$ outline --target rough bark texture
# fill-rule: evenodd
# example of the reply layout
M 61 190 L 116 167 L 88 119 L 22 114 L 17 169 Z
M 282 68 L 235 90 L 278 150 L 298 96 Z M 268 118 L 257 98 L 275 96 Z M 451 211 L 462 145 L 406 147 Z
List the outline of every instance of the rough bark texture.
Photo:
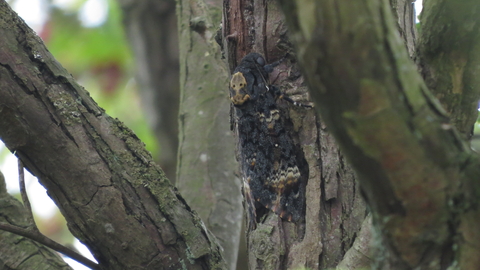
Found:
M 423 2 L 424 7 L 421 18 L 422 29 L 417 50 L 417 62 L 427 85 L 446 109 L 453 125 L 462 133 L 463 137 L 469 139 L 473 133 L 473 126 L 478 116 L 478 100 L 480 96 L 480 35 L 480 24 L 479 20 L 480 12 L 477 1 L 467 0 L 458 1 L 432 0 L 427 0 Z M 459 238 L 455 238 L 454 247 L 456 263 L 460 269 L 476 269 L 480 263 L 478 242 L 480 237 L 478 229 L 478 224 L 480 220 L 480 212 L 470 209 L 478 204 L 479 197 L 478 174 L 478 163 L 472 161 L 463 167 L 459 199 L 455 203 L 455 211 L 459 212 L 455 228 Z
M 359 176 L 362 190 L 372 211 L 373 222 L 381 241 L 377 241 L 377 269 L 446 269 L 450 266 L 462 269 L 475 269 L 480 261 L 473 254 L 477 253 L 478 231 L 474 221 L 479 221 L 478 204 L 478 157 L 472 153 L 455 128 L 448 121 L 446 114 L 439 104 L 431 95 L 411 61 L 400 36 L 388 1 L 374 1 L 343 2 L 333 1 L 281 1 L 298 53 L 298 58 L 317 108 Z
M 45 270 L 69 270 L 73 268 L 68 266 L 58 254 L 40 244 L 21 236 L 0 230 L 0 269 L 19 270 L 28 270 L 32 269 Z M 3 175 L 0 171 L 0 222 L 24 228 L 30 227 L 34 224 L 29 223 L 28 213 L 19 201 L 7 193 Z
M 220 249 L 197 215 L 193 213 L 183 199 L 171 184 L 135 135 L 119 121 L 109 117 L 53 58 L 41 41 L 7 5 L 3 0 L 0 7 L 0 63 L 0 138 L 23 162 L 28 170 L 38 177 L 65 217 L 72 234 L 88 246 L 103 269 L 220 269 L 225 268 Z
M 123 21 L 128 38 L 135 56 L 136 70 L 136 79 L 140 87 L 143 107 L 149 124 L 153 129 L 160 146 L 159 164 L 169 179 L 174 183 L 175 177 L 178 142 L 179 79 L 179 70 L 177 24 L 175 9 L 176 2 L 172 0 L 149 0 L 141 1 L 119 0 L 123 13 Z
M 415 0 L 389 0 L 394 13 L 397 23 L 399 32 L 406 46 L 409 56 L 413 57 L 415 53 L 416 43 L 416 35 L 417 37 L 416 28 L 416 15 L 415 8 L 414 4 Z
M 388 1 L 299 1 L 282 1 L 300 63 L 317 109 L 359 176 L 362 191 L 372 210 L 373 231 L 369 231 L 369 218 L 364 221 L 365 209 L 360 200 L 351 169 L 347 168 L 323 122 L 316 120 L 313 110 L 290 108 L 285 112 L 292 120 L 299 144 L 308 163 L 307 209 L 305 223 L 288 223 L 269 212 L 258 228 L 248 234 L 250 265 L 252 269 L 279 269 L 303 266 L 318 269 L 337 266 L 350 266 L 352 261 L 369 263 L 369 250 L 365 248 L 371 233 L 377 238 L 375 257 L 378 269 L 476 269 L 480 263 L 478 243 L 480 214 L 478 209 L 480 165 L 478 156 L 473 154 L 440 105 L 432 96 L 411 62 L 404 41 L 398 33 L 398 25 Z M 39 177 L 64 214 L 73 233 L 90 247 L 103 269 L 209 269 L 226 268 L 216 244 L 199 220 L 153 162 L 136 137 L 122 124 L 108 117 L 52 58 L 33 33 L 1 1 L 0 9 L 0 137 L 23 161 L 29 170 Z M 459 12 L 441 13 L 445 10 L 454 10 L 453 2 L 428 0 L 426 5 L 433 13 L 425 17 L 427 29 L 431 18 L 431 35 L 422 32 L 422 45 L 434 50 L 428 54 L 426 47 L 418 50 L 420 66 L 429 86 L 435 91 L 444 85 L 452 85 L 446 93 L 461 101 L 447 109 L 460 131 L 466 136 L 472 117 L 471 103 L 479 86 L 475 79 L 476 56 L 473 51 L 478 47 L 477 9 L 473 1 L 457 1 Z M 285 37 L 286 29 L 273 2 L 225 1 L 223 31 L 225 53 L 231 70 L 246 53 L 254 51 L 264 54 L 268 62 L 280 59 L 290 47 Z M 291 56 L 272 75 L 276 85 L 287 85 L 286 93 L 302 95 L 295 100 L 306 100 L 305 85 Z M 193 7 L 199 16 L 181 15 L 194 31 L 207 40 L 211 40 L 210 21 L 199 15 L 204 7 L 188 3 L 181 7 Z M 184 77 L 185 88 L 203 87 L 198 80 L 188 80 Z M 201 64 L 200 55 L 183 58 L 186 63 Z M 442 73 L 444 63 L 450 77 L 443 80 L 433 75 Z M 437 26 L 445 28 L 454 40 L 447 40 Z M 459 54 L 456 48 L 465 42 L 471 45 Z M 445 27 L 439 19 L 450 21 Z M 428 61 L 440 56 L 442 61 Z M 191 104 L 185 95 L 185 105 Z M 197 38 L 190 32 L 189 39 Z
M 459 1 L 447 0 L 425 0 L 421 18 L 421 25 L 422 29 L 417 50 L 418 64 L 428 87 L 439 100 L 449 115 L 452 122 L 466 139 L 473 135 L 473 126 L 478 116 L 477 108 L 480 95 L 480 43 L 480 27 L 478 2 L 473 0 L 463 0 Z
M 308 267 L 314 269 L 323 269 L 336 266 L 342 259 L 356 237 L 366 213 L 365 205 L 360 197 L 353 173 L 336 146 L 332 136 L 327 133 L 327 128 L 315 117 L 315 111 L 283 104 L 284 112 L 292 119 L 296 142 L 301 146 L 308 165 L 309 175 L 306 194 L 307 201 L 305 222 L 294 223 L 281 220 L 276 214 L 269 212 L 264 220 L 258 225 L 257 229 L 247 233 L 249 264 L 250 269 L 292 269 L 296 267 Z M 224 1 L 223 40 L 225 52 L 231 72 L 243 57 L 250 52 L 258 52 L 265 56 L 268 64 L 279 59 L 288 52 L 292 53 L 292 48 L 287 36 L 287 31 L 284 19 L 275 1 Z M 271 81 L 283 89 L 296 100 L 307 103 L 307 90 L 293 57 L 288 57 L 288 60 L 281 64 L 271 76 Z
M 223 253 L 229 269 L 235 269 L 239 247 L 240 232 L 243 216 L 242 198 L 240 192 L 240 182 L 235 172 L 237 168 L 235 159 L 233 135 L 230 130 L 228 91 L 228 72 L 224 61 L 222 57 L 220 47 L 215 40 L 221 21 L 222 1 L 179 1 L 178 11 L 180 46 L 181 79 L 180 130 L 180 139 L 177 186 L 189 205 L 198 213 L 207 226 L 217 238 L 223 249 Z
M 344 269 L 369 269 L 373 263 L 375 255 L 371 247 L 371 243 L 373 238 L 372 233 L 372 221 L 371 214 L 365 218 L 360 231 L 352 247 L 348 250 L 343 259 L 337 266 L 337 269 L 343 270 Z

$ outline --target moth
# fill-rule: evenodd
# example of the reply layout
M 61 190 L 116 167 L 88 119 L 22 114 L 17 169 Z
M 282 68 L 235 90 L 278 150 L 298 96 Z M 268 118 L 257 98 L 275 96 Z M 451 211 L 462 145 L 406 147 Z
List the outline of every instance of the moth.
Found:
M 263 56 L 257 53 L 251 53 L 244 57 L 234 71 L 230 81 L 229 92 L 233 107 L 232 120 L 238 136 L 238 146 L 240 166 L 243 182 L 243 191 L 247 211 L 248 225 L 250 229 L 255 229 L 262 209 L 269 209 L 287 221 L 298 221 L 304 216 L 305 200 L 305 190 L 308 168 L 304 159 L 302 150 L 296 145 L 292 137 L 293 125 L 280 106 L 278 106 L 279 100 L 285 100 L 296 105 L 307 107 L 312 107 L 296 103 L 275 86 L 269 84 L 269 74 L 279 62 L 267 65 Z

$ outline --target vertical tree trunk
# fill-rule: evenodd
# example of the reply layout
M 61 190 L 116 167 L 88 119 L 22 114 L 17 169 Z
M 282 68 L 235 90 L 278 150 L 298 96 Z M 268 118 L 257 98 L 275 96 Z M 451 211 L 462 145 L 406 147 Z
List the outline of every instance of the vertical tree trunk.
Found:
M 229 121 L 228 82 L 228 72 L 222 57 L 220 48 L 215 40 L 221 21 L 221 1 L 199 1 L 194 2 L 188 1 L 180 1 L 178 8 L 179 33 L 180 41 L 180 87 L 181 91 L 180 118 L 180 146 L 179 150 L 177 187 L 183 195 L 188 203 L 200 216 L 207 226 L 215 235 L 223 248 L 223 253 L 229 269 L 235 269 L 240 239 L 240 231 L 243 217 L 242 200 L 240 192 L 240 182 L 235 173 L 237 169 L 234 157 L 234 143 Z
M 136 70 L 136 78 L 140 91 L 147 121 L 152 128 L 160 146 L 159 164 L 173 184 L 175 180 L 178 140 L 179 77 L 178 43 L 177 32 L 177 22 L 175 12 L 175 0 L 155 0 L 135 1 L 119 0 L 123 13 L 123 21 L 128 38 L 135 56 Z
M 480 78 L 479 74 L 480 60 L 480 34 L 478 30 L 479 24 L 478 18 L 479 14 L 477 2 L 468 0 L 457 1 L 441 0 L 425 0 L 421 19 L 422 29 L 417 50 L 417 63 L 428 87 L 439 100 L 447 112 L 452 122 L 465 138 L 470 138 L 473 134 L 473 126 L 478 116 L 478 100 L 480 96 Z
M 358 2 L 318 1 L 306 7 L 304 1 L 282 1 L 303 70 L 315 102 L 325 121 L 335 136 L 358 175 L 362 190 L 370 206 L 376 231 L 383 241 L 376 241 L 380 255 L 376 256 L 379 269 L 475 269 L 479 264 L 477 243 L 480 237 L 473 222 L 480 220 L 477 206 L 479 195 L 479 157 L 472 153 L 455 128 L 450 124 L 444 111 L 430 93 L 410 60 L 404 43 L 399 36 L 392 10 L 387 1 L 364 1 Z M 442 18 L 448 20 L 450 13 L 455 17 L 462 15 L 451 12 L 458 2 L 432 0 L 432 5 L 444 11 Z M 467 20 L 480 17 L 474 1 L 460 1 Z M 440 41 L 431 56 L 449 57 L 442 44 L 449 46 L 461 40 Z M 479 27 L 465 27 L 465 23 L 454 27 L 453 22 L 446 27 L 451 30 L 472 30 L 473 37 L 478 37 Z M 469 87 L 478 88 L 478 84 L 468 76 L 454 77 L 462 71 L 446 79 L 458 79 L 460 84 L 468 83 Z M 422 27 L 422 35 L 433 35 L 435 39 L 445 37 L 439 32 L 432 31 L 427 34 Z M 435 23 L 436 28 L 444 30 L 445 24 Z M 470 50 L 478 44 L 476 39 Z M 458 105 L 457 110 L 466 109 Z M 474 101 L 465 97 L 470 102 Z
M 304 221 L 295 223 L 283 220 L 270 211 L 256 229 L 248 232 L 247 238 L 250 269 L 289 269 L 302 266 L 314 269 L 322 269 L 335 266 L 340 262 L 358 234 L 361 225 L 366 215 L 366 208 L 360 196 L 352 169 L 347 165 L 332 136 L 328 134 L 327 129 L 311 110 L 284 104 L 278 104 L 283 108 L 281 112 L 293 122 L 292 132 L 296 143 L 302 147 L 302 153 L 296 153 L 305 157 L 307 164 L 308 181 L 306 191 L 306 212 Z M 225 52 L 231 72 L 243 57 L 250 52 L 258 52 L 265 56 L 268 64 L 279 59 L 289 53 L 293 53 L 283 16 L 275 1 L 224 1 L 223 39 Z M 289 61 L 284 61 L 271 76 L 272 81 L 283 89 L 297 101 L 307 102 L 308 95 L 304 82 L 293 57 L 288 57 Z
M 480 12 L 477 1 L 465 0 L 458 1 L 446 0 L 425 0 L 421 18 L 422 28 L 417 53 L 417 61 L 426 84 L 445 109 L 452 123 L 465 139 L 469 140 L 473 134 L 473 126 L 478 116 L 478 102 L 480 95 L 480 79 L 479 75 L 480 59 Z M 455 265 L 461 269 L 476 269 L 480 263 L 478 243 L 480 236 L 478 232 L 478 224 L 480 220 L 480 212 L 477 207 L 472 207 L 468 205 L 477 205 L 480 197 L 478 180 L 479 174 L 478 167 L 478 156 L 476 155 L 467 162 L 460 165 L 461 171 L 460 185 L 455 198 L 455 211 L 459 211 L 452 217 L 454 221 L 453 246 L 451 252 L 455 258 Z

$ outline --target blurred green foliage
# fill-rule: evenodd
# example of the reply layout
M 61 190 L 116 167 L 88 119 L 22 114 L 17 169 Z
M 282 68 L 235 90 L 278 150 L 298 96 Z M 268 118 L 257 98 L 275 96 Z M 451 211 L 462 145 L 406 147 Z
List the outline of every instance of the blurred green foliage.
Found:
M 83 73 L 96 66 L 103 65 L 106 63 L 113 63 L 117 64 L 127 71 L 133 60 L 124 35 L 121 23 L 121 11 L 115 1 L 108 1 L 108 15 L 105 22 L 100 26 L 93 28 L 89 28 L 83 27 L 78 17 L 78 11 L 80 7 L 74 11 L 60 9 L 56 7 L 52 7 L 49 21 L 45 26 L 44 30 L 40 34 L 46 42 L 47 46 L 54 56 L 73 74 Z
M 5 147 L 0 146 L 0 164 L 4 162 L 6 157 L 10 154 L 10 151 Z
M 116 1 L 112 0 L 107 0 L 108 6 L 108 15 L 104 23 L 97 27 L 91 28 L 83 27 L 78 15 L 79 10 L 86 1 L 77 1 L 67 9 L 62 9 L 52 6 L 49 20 L 45 25 L 43 30 L 39 33 L 50 51 L 55 57 L 77 80 L 91 95 L 98 104 L 111 116 L 119 119 L 132 129 L 144 143 L 153 156 L 157 157 L 158 145 L 152 131 L 149 127 L 141 107 L 137 86 L 133 77 L 134 72 L 132 56 L 121 23 L 121 11 Z

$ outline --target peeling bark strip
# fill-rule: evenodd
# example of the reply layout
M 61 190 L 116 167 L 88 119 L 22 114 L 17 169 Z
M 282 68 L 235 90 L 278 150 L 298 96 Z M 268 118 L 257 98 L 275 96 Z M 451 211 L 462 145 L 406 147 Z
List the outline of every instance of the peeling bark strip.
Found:
M 230 71 L 233 71 L 242 58 L 250 52 L 256 52 L 262 54 L 267 61 L 283 57 L 291 48 L 286 36 L 287 28 L 283 19 L 284 18 L 276 2 L 268 0 L 257 1 L 249 0 L 235 0 L 233 1 L 224 1 L 222 30 L 224 39 L 223 47 L 225 50 L 225 56 L 229 65 Z

